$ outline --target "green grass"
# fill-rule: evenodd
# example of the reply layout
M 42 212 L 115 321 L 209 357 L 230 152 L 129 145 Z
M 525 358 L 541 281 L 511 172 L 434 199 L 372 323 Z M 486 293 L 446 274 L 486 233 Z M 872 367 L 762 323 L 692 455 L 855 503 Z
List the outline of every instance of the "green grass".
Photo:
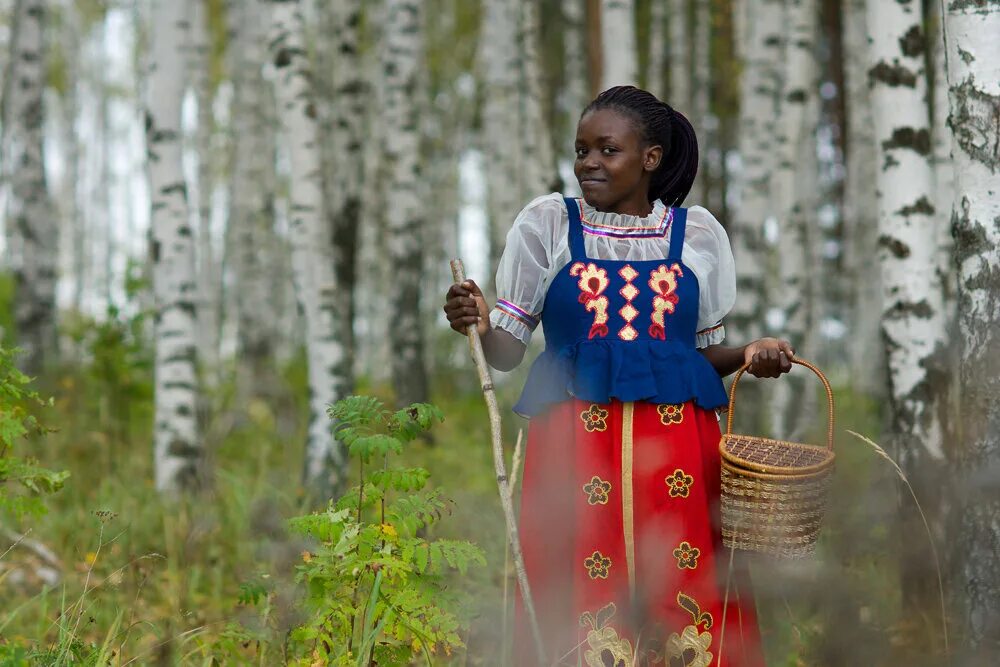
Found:
M 220 664 L 274 664 L 281 661 L 282 633 L 302 619 L 293 573 L 308 545 L 287 531 L 286 519 L 304 512 L 300 475 L 307 411 L 302 360 L 290 365 L 268 402 L 236 403 L 231 386 L 222 386 L 211 397 L 206 428 L 212 470 L 211 487 L 198 499 L 175 503 L 164 501 L 152 486 L 151 411 L 148 377 L 141 372 L 126 385 L 109 389 L 115 373 L 68 367 L 47 377 L 41 388 L 56 399 L 43 421 L 59 430 L 31 446 L 43 464 L 73 473 L 64 489 L 48 500 L 49 514 L 32 521 L 30 536 L 52 548 L 62 560 L 62 583 L 48 590 L 31 580 L 15 587 L 8 578 L 0 586 L 0 664 L 210 664 L 214 655 Z M 925 619 L 901 618 L 895 538 L 896 494 L 892 473 L 874 454 L 842 431 L 847 428 L 877 437 L 880 431 L 879 406 L 841 389 L 838 394 L 838 471 L 818 557 L 802 569 L 762 561 L 754 563 L 760 618 L 770 665 L 902 664 L 900 645 L 933 650 L 936 618 L 931 609 Z M 431 484 L 442 486 L 455 503 L 435 535 L 473 540 L 485 550 L 489 565 L 455 581 L 474 596 L 467 655 L 434 658 L 440 664 L 495 665 L 499 661 L 504 531 L 495 483 L 486 412 L 471 369 L 443 371 L 435 380 L 434 401 L 447 417 L 429 439 L 404 452 L 401 464 L 418 464 L 431 470 Z M 507 441 L 511 446 L 526 423 L 508 412 L 522 381 L 519 374 L 500 384 Z M 264 581 L 271 592 L 265 611 L 238 604 L 243 584 Z M 2 562 L 32 568 L 31 556 L 16 548 Z M 361 383 L 363 390 L 387 398 L 391 391 Z

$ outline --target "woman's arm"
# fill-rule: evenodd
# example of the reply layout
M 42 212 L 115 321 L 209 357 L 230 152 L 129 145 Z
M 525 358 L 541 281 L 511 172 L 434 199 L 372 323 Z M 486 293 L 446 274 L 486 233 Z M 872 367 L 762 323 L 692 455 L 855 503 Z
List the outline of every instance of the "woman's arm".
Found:
M 767 377 L 774 378 L 790 371 L 795 352 L 788 341 L 771 338 L 762 338 L 747 345 L 733 348 L 720 345 L 713 345 L 699 350 L 721 376 L 725 377 L 737 371 L 746 364 L 750 364 L 747 372 L 754 376 L 763 378 Z
M 482 342 L 484 354 L 488 363 L 497 370 L 508 371 L 516 367 L 523 359 L 526 348 L 525 344 L 505 330 L 491 328 L 489 318 L 489 309 L 480 288 L 471 279 L 459 284 L 453 284 L 448 290 L 444 310 L 452 329 L 466 335 L 469 325 L 476 325 Z

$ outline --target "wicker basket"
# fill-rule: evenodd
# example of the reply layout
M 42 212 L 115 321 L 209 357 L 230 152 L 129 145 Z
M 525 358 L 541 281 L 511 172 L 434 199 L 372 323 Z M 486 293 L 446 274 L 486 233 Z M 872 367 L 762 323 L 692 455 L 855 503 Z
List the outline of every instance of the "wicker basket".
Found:
M 825 376 L 812 364 L 795 358 L 794 363 L 807 367 L 817 375 L 826 389 L 828 401 L 828 430 L 826 447 L 803 444 L 732 433 L 737 384 L 747 367 L 741 368 L 732 382 L 726 432 L 719 443 L 722 460 L 721 490 L 722 537 L 725 546 L 790 558 L 802 557 L 813 553 L 820 526 L 825 512 L 827 492 L 833 469 L 835 455 L 832 448 L 834 423 L 832 390 Z

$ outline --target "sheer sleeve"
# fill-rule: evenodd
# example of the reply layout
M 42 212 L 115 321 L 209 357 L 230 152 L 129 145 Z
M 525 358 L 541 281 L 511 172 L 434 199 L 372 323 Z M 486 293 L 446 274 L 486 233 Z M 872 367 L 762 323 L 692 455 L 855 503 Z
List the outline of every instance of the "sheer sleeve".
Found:
M 725 337 L 724 318 L 735 304 L 736 292 L 735 263 L 726 231 L 709 211 L 699 206 L 693 206 L 688 211 L 683 260 L 697 274 L 699 282 L 699 314 L 697 327 L 696 346 L 702 348 L 722 342 Z
M 534 199 L 520 212 L 506 238 L 506 244 L 499 263 L 496 279 L 497 303 L 490 317 L 491 325 L 509 332 L 525 344 L 529 343 L 532 333 L 538 324 L 547 289 L 554 275 L 558 270 L 554 263 L 554 243 L 564 210 L 562 196 L 556 193 Z

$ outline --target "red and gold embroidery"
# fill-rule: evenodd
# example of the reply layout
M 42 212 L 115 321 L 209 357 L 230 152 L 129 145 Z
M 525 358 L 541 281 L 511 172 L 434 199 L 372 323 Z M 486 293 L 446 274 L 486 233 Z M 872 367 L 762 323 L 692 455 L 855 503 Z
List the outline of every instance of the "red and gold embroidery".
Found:
M 693 547 L 685 540 L 672 552 L 677 562 L 678 569 L 696 569 L 698 559 L 700 556 L 700 549 Z
M 607 419 L 609 414 L 608 410 L 602 409 L 598 404 L 591 404 L 589 408 L 580 413 L 580 417 L 584 424 L 587 432 L 592 432 L 597 431 L 602 432 L 607 430 Z
M 665 313 L 673 313 L 679 298 L 676 293 L 678 278 L 683 276 L 683 272 L 679 263 L 674 263 L 669 268 L 665 265 L 661 265 L 655 270 L 650 272 L 649 285 L 656 295 L 653 300 L 653 309 L 649 331 L 651 337 L 665 340 Z
M 586 636 L 589 648 L 584 655 L 587 667 L 622 667 L 632 664 L 633 656 L 632 646 L 627 639 L 619 637 L 616 630 L 608 624 L 617 611 L 614 603 L 608 603 L 595 614 L 588 611 L 582 614 L 579 622 L 582 627 L 591 627 Z
M 612 487 L 611 483 L 603 480 L 597 476 L 593 476 L 590 482 L 583 486 L 583 490 L 588 496 L 588 502 L 590 505 L 603 504 L 607 504 L 609 499 L 609 493 Z
M 677 468 L 672 475 L 666 477 L 665 481 L 669 489 L 669 493 L 670 497 L 679 497 L 688 498 L 690 488 L 694 480 L 692 476 L 687 474 L 681 469 Z
M 683 414 L 684 404 L 662 404 L 657 406 L 657 411 L 660 416 L 661 424 L 668 426 L 678 424 L 683 422 Z
M 600 551 L 595 550 L 591 556 L 585 559 L 584 566 L 586 568 L 591 579 L 607 579 L 612 563 L 611 558 L 604 556 Z
M 707 667 L 712 663 L 713 655 L 707 650 L 711 647 L 712 637 L 708 630 L 712 628 L 713 619 L 710 613 L 701 611 L 699 606 L 693 598 L 678 591 L 677 600 L 679 606 L 690 613 L 694 624 L 685 627 L 680 634 L 672 633 L 664 646 L 664 657 L 667 665 L 681 665 L 685 667 Z
M 585 305 L 586 310 L 594 312 L 594 319 L 587 338 L 608 336 L 608 298 L 602 294 L 607 289 L 609 282 L 606 270 L 597 267 L 594 263 L 585 264 L 577 261 L 570 269 L 570 276 L 579 277 L 578 286 L 580 290 L 579 301 Z
M 633 341 L 638 337 L 638 333 L 631 323 L 637 317 L 640 312 L 631 304 L 640 291 L 632 282 L 640 274 L 630 265 L 626 264 L 623 268 L 619 270 L 619 276 L 623 278 L 626 282 L 624 287 L 618 292 L 627 300 L 625 304 L 619 311 L 620 316 L 625 320 L 626 324 L 617 334 L 623 341 Z

